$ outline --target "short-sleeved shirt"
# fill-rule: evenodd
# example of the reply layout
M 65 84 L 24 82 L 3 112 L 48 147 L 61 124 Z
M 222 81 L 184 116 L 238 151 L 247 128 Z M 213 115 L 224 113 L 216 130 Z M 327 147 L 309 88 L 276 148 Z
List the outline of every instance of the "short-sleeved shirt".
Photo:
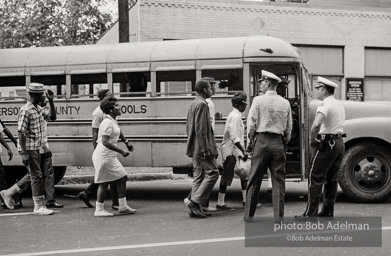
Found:
M 43 108 L 39 106 L 35 107 L 29 100 L 25 105 L 21 107 L 20 112 L 18 116 L 18 131 L 26 135 L 26 150 L 39 150 L 42 145 L 43 141 L 44 133 L 44 123 Z
M 239 142 L 244 148 L 244 142 L 243 144 L 244 136 L 244 125 L 242 119 L 242 113 L 238 109 L 234 108 L 229 114 L 226 121 L 223 138 L 223 141 L 221 145 L 221 149 L 223 161 L 225 161 L 226 157 L 232 155 L 236 157 L 243 156 L 241 151 L 235 144 Z
M 98 144 L 102 143 L 102 136 L 105 135 L 105 136 L 109 136 L 109 142 L 112 144 L 117 145 L 117 142 L 120 136 L 120 129 L 118 125 L 116 120 L 111 117 L 110 115 L 107 115 L 101 123 L 99 129 L 97 142 Z M 102 152 L 102 156 L 116 156 L 117 152 L 112 150 L 105 147 L 103 147 Z
M 322 103 L 318 107 L 316 113 L 321 113 L 325 115 L 325 121 L 321 125 L 319 132 L 319 134 L 336 134 L 340 132 L 342 133 L 344 128 L 345 116 L 345 110 L 342 104 L 333 96 L 329 96 L 324 99 Z
M 99 129 L 99 127 L 104 118 L 105 118 L 106 114 L 104 114 L 99 105 L 93 112 L 92 115 L 92 128 L 96 128 Z
M 267 91 L 264 95 L 258 96 L 254 98 L 253 102 L 248 115 L 248 120 L 250 120 L 249 128 L 254 130 L 257 132 L 265 132 L 279 134 L 283 135 L 291 133 L 292 129 L 292 117 L 290 105 L 288 101 L 277 94 L 276 91 Z
M 215 106 L 212 100 L 210 99 L 212 98 L 207 98 L 206 101 L 208 105 L 210 116 L 212 128 L 215 133 L 215 115 L 216 111 L 215 110 Z

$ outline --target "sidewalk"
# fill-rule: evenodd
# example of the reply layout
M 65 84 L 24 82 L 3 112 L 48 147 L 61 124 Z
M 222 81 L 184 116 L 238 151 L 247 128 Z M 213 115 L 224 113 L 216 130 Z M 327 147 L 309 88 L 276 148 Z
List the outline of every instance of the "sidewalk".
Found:
M 172 168 L 166 167 L 159 167 L 154 168 L 150 167 L 124 167 L 127 172 L 128 181 L 141 181 L 162 180 L 169 179 L 174 180 L 178 180 L 187 178 L 189 176 L 186 174 L 174 174 Z M 94 181 L 94 175 L 95 171 L 93 167 L 68 167 L 66 173 L 64 177 L 57 185 L 80 184 L 88 184 Z

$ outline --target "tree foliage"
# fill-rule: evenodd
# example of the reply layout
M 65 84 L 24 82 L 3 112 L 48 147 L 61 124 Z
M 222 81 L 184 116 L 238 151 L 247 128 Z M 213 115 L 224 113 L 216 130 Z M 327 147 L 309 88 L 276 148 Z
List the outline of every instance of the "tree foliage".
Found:
M 116 0 L 14 0 L 0 0 L 0 48 L 9 48 L 39 46 L 69 45 L 88 44 L 94 43 L 101 35 L 117 21 L 116 10 L 105 8 L 105 6 L 116 4 Z

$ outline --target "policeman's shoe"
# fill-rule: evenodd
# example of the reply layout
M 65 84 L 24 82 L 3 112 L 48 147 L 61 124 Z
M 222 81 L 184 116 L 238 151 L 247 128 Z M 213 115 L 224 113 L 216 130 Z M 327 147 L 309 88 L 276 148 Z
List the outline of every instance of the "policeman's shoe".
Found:
M 217 204 L 216 205 L 216 209 L 219 211 L 233 211 L 236 209 L 229 207 L 225 204 L 221 206 Z
M 33 213 L 36 215 L 44 216 L 45 215 L 51 215 L 53 214 L 53 210 L 50 210 L 43 206 L 39 207 L 38 209 L 34 209 Z
M 15 203 L 13 198 L 11 194 L 6 190 L 2 190 L 0 193 L 0 195 L 2 198 L 5 204 L 8 209 L 14 209 L 14 205 Z
M 84 191 L 80 192 L 77 196 L 77 198 L 81 199 L 85 204 L 87 207 L 92 208 L 93 208 L 93 205 L 89 202 L 89 198 L 88 197 Z
M 321 212 L 318 214 L 318 217 L 323 218 L 332 218 L 335 216 L 331 213 L 327 213 Z
M 301 215 L 296 216 L 293 218 L 297 221 L 308 221 L 310 222 L 317 221 L 317 217 L 315 216 L 311 216 L 303 214 Z
M 59 203 L 54 200 L 51 200 L 47 202 L 46 205 L 47 208 L 63 208 L 64 206 L 64 205 Z
M 188 209 L 189 210 L 197 216 L 202 218 L 206 218 L 207 216 L 202 212 L 201 211 L 200 206 L 196 203 L 190 200 L 189 203 L 186 204 L 186 206 Z
M 246 217 L 246 216 L 242 219 L 246 222 L 253 222 L 253 217 Z
M 111 206 L 113 210 L 119 210 L 119 205 L 112 204 L 112 206 Z

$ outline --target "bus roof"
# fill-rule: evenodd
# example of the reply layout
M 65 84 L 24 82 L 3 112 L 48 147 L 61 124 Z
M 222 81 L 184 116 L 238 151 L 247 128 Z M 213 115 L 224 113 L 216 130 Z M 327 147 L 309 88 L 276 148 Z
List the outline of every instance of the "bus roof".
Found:
M 144 63 L 148 65 L 147 70 L 150 63 L 183 61 L 193 63 L 190 65 L 195 67 L 195 61 L 210 60 L 239 59 L 244 60 L 250 58 L 287 58 L 298 61 L 300 58 L 299 54 L 293 46 L 283 40 L 267 36 L 252 36 L 250 37 L 216 38 L 212 39 L 180 40 L 127 43 L 115 44 L 50 47 L 11 49 L 4 49 L 0 50 L 0 76 L 20 75 L 45 73 L 60 74 L 65 72 L 70 73 L 81 67 L 87 70 L 106 70 L 107 66 L 111 64 L 116 65 L 123 63 Z

